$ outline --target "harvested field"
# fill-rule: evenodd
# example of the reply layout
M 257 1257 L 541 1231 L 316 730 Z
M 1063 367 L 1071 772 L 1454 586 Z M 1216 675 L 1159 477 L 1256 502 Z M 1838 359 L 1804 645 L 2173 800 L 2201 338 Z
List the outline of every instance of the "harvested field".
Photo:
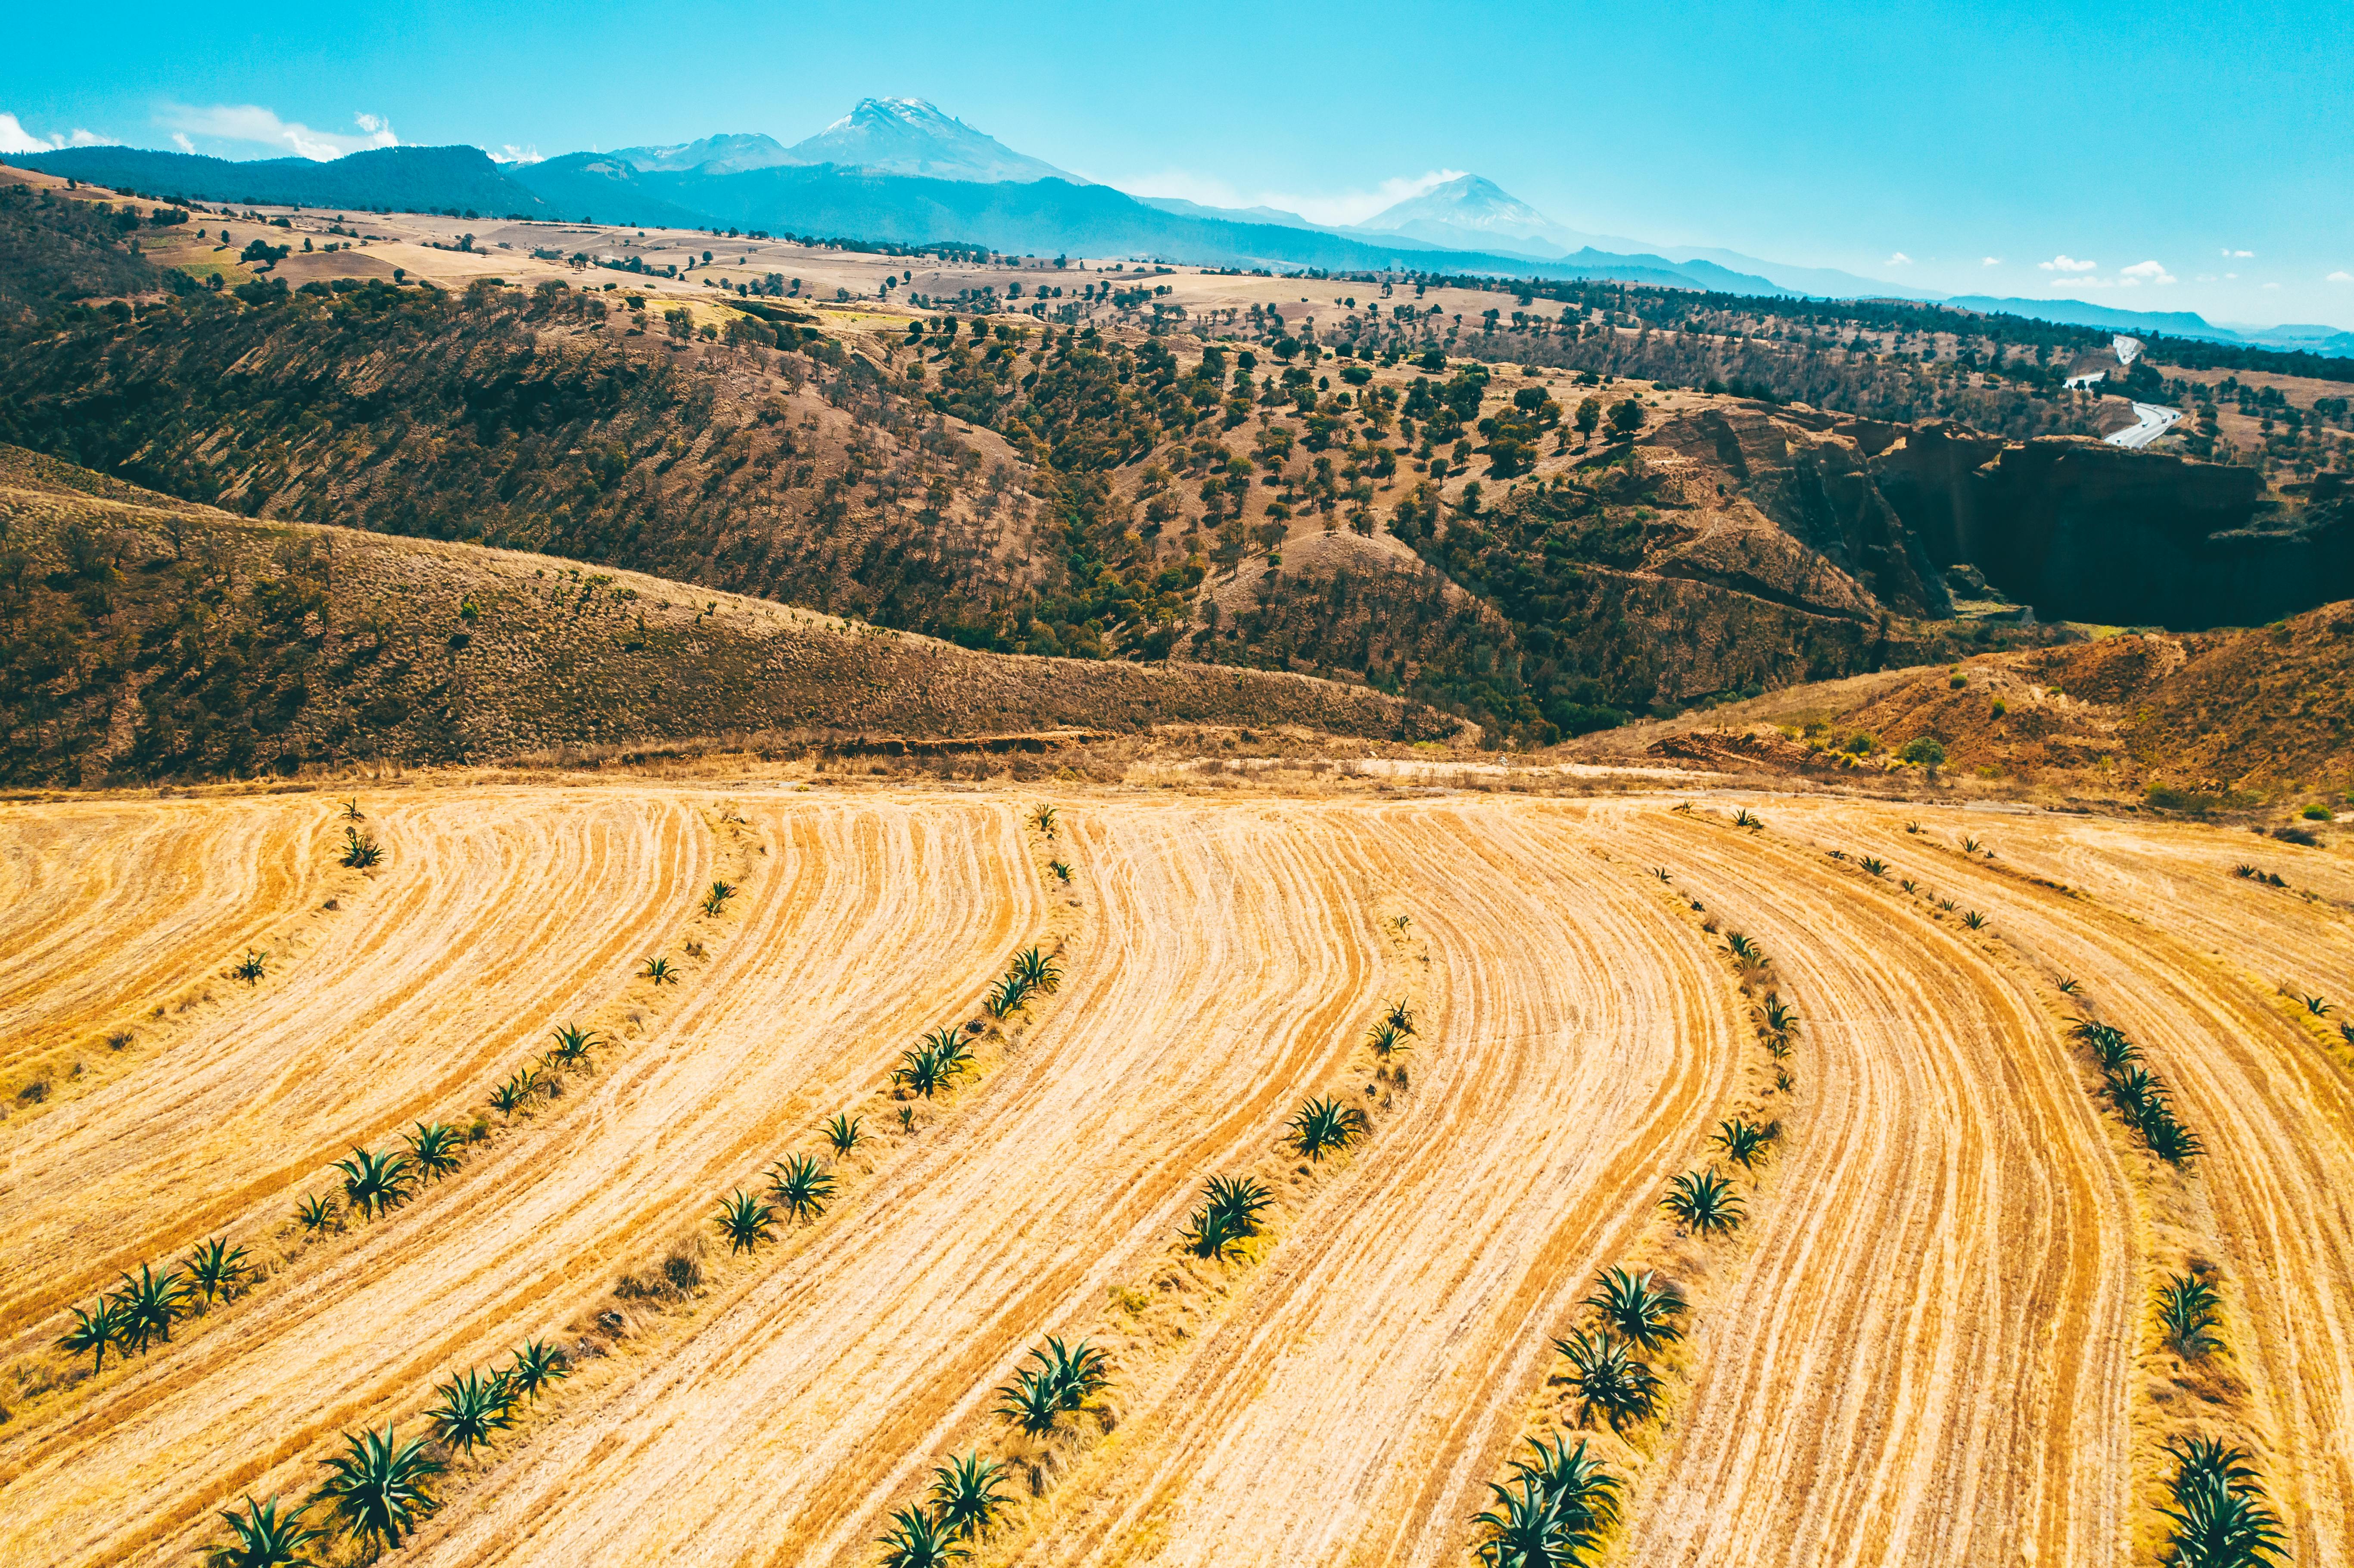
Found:
M 1061 797 L 1051 833 L 1030 793 L 661 783 L 360 790 L 381 864 L 337 864 L 347 823 L 324 794 L 0 806 L 0 927 L 23 958 L 0 995 L 7 1071 L 49 1075 L 0 1122 L 2 1561 L 185 1563 L 242 1496 L 308 1498 L 346 1431 L 429 1432 L 436 1385 L 544 1338 L 571 1372 L 431 1484 L 439 1507 L 387 1559 L 442 1564 L 866 1563 L 952 1454 L 1003 1457 L 1008 1501 L 972 1559 L 984 1564 L 1465 1563 L 1525 1436 L 1583 1436 L 1623 1488 L 1595 1562 L 1734 1565 L 2146 1563 L 2166 1543 L 2167 1437 L 2216 1436 L 2248 1451 L 2297 1564 L 2354 1563 L 2354 1226 L 2339 1197 L 2354 1162 L 2354 1054 L 2322 1005 L 2354 997 L 2354 873 L 2340 850 L 2118 820 L 1792 799 L 1242 798 L 1111 789 Z M 1656 1269 L 1686 1298 L 1683 1339 L 1654 1348 L 1658 1408 L 1617 1428 L 1584 1414 L 1553 1340 L 1584 1326 L 1599 1270 Z M 105 1288 L 214 1234 L 248 1248 L 261 1275 L 100 1371 L 53 1344 Z M 334 1161 L 436 1120 L 470 1131 L 461 1162 L 379 1216 L 301 1229 L 297 1200 L 345 1191 Z M 2126 1126 L 2070 1023 L 2082 1014 L 2130 1035 L 2205 1150 L 2175 1166 Z M 1028 1351 L 1052 1336 L 1108 1351 L 1108 1386 L 1031 1434 L 994 1414 Z M 793 1154 L 821 1157 L 837 1183 L 823 1207 L 732 1253 L 712 1219 L 722 1197 Z M 1222 1258 L 1179 1244 L 1209 1175 L 1262 1181 L 1265 1224 Z M 2154 1293 L 2187 1267 L 2218 1283 L 2221 1348 L 2188 1360 L 2160 1339 Z M 1659 1206 L 1673 1178 L 1711 1166 L 1732 1178 L 1746 1218 L 1723 1236 L 1684 1230 Z M 1318 1097 L 1363 1110 L 1365 1135 L 1317 1160 L 1284 1141 L 1287 1118 Z M 920 1034 L 944 1024 L 970 1044 L 970 1067 L 931 1095 L 892 1082 Z M 542 1065 L 544 1089 L 489 1106 L 567 1021 L 599 1033 L 590 1066 Z M 1036 947 L 1061 983 L 984 1010 L 1011 954 Z M 1728 1119 L 1774 1127 L 1766 1156 L 1744 1168 L 1708 1141 Z M 1364 1042 L 1394 1003 L 1415 1031 L 1396 1055 Z M 861 1119 L 855 1148 L 829 1150 L 817 1129 L 837 1112 Z M 253 984 L 228 973 L 249 947 L 273 955 Z

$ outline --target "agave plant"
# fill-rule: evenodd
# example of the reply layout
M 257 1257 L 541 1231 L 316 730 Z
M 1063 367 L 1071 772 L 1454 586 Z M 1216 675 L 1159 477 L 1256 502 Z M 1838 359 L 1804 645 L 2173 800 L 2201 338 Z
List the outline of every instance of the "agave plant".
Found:
M 1777 991 L 1769 991 L 1763 1005 L 1763 1019 L 1767 1029 L 1776 1034 L 1786 1035 L 1796 1031 L 1802 1021 L 1790 1007 L 1780 999 Z
M 1574 1451 L 1564 1436 L 1550 1446 L 1534 1436 L 1526 1440 L 1535 1457 L 1513 1461 L 1516 1478 L 1524 1484 L 1534 1481 L 1545 1498 L 1553 1502 L 1575 1528 L 1605 1529 L 1617 1521 L 1619 1508 L 1616 1494 L 1619 1482 L 1603 1468 L 1597 1457 L 1589 1457 L 1587 1441 L 1581 1438 Z
M 1004 1467 L 1002 1460 L 984 1458 L 975 1450 L 961 1456 L 952 1456 L 948 1463 L 935 1467 L 929 1496 L 934 1518 L 944 1533 L 959 1541 L 981 1540 L 994 1525 L 997 1514 L 1011 1499 L 998 1489 Z
M 1654 867 L 1651 872 L 1655 878 L 1664 884 L 1671 881 L 1671 874 L 1665 867 Z
M 1982 928 L 1988 923 L 1988 917 L 1978 910 L 1970 909 L 1964 914 L 1962 922 L 1966 927 L 1974 930 Z
M 1950 898 L 1941 898 L 1936 901 L 1936 906 L 1940 911 L 1948 913 L 1954 912 L 1957 906 L 1956 901 Z
M 1904 878 L 1900 880 L 1900 885 L 1903 891 L 1908 895 L 1913 895 L 1918 893 L 1918 886 L 1915 879 Z
M 779 1210 L 796 1222 L 809 1223 L 821 1216 L 836 1190 L 836 1181 L 814 1156 L 797 1153 L 769 1168 L 769 1190 Z
M 823 1124 L 822 1131 L 837 1158 L 849 1155 L 862 1139 L 863 1121 L 843 1114 L 837 1115 Z
M 1743 1203 L 1729 1181 L 1710 1169 L 1687 1173 L 1673 1179 L 1662 1203 L 1677 1219 L 1683 1229 L 1696 1234 L 1723 1234 L 1734 1230 L 1745 1216 Z
M 730 1252 L 748 1251 L 770 1239 L 775 1216 L 771 1209 L 738 1189 L 722 1202 L 716 1222 L 730 1244 Z
M 224 1235 L 198 1244 L 186 1259 L 189 1279 L 196 1289 L 201 1292 L 204 1305 L 208 1309 L 217 1297 L 227 1294 L 248 1270 L 246 1248 L 229 1248 Z
M 341 813 L 347 821 L 354 821 L 364 820 L 364 815 L 355 797 L 341 803 Z
M 2207 1440 L 2194 1440 L 2187 1446 L 2168 1445 L 2180 1466 L 2171 1484 L 2176 1507 L 2161 1509 L 2177 1526 L 2163 1561 L 2174 1568 L 2259 1568 L 2269 1560 L 2286 1560 L 2285 1538 L 2277 1518 L 2264 1503 L 2259 1483 L 2243 1453 Z
M 1884 877 L 1888 868 L 1884 862 L 1874 856 L 1865 856 L 1858 863 L 1861 869 L 1876 877 Z
M 2258 869 L 2252 864 L 2245 863 L 2239 863 L 2233 867 L 2232 874 L 2234 877 L 2244 879 L 2257 879 L 2261 876 Z
M 384 851 L 373 836 L 355 827 L 346 827 L 345 842 L 340 860 L 345 867 L 366 869 L 380 864 Z
M 1844 849 L 1833 848 L 1827 852 L 1829 857 L 1837 861 L 1844 862 L 1847 857 L 1847 853 Z
M 2204 1150 L 2202 1142 L 2168 1113 L 2143 1122 L 2141 1129 L 2146 1142 L 2154 1154 L 2179 1168 L 2188 1166 Z
M 1726 950 L 1738 963 L 1746 968 L 1759 968 L 1764 966 L 1766 959 L 1762 947 L 1741 932 L 1735 931 L 1726 934 Z
M 219 1510 L 235 1540 L 206 1549 L 206 1568 L 311 1568 L 312 1562 L 302 1549 L 326 1536 L 326 1531 L 306 1527 L 302 1522 L 307 1507 L 281 1511 L 281 1497 L 274 1495 L 259 1504 L 249 1494 L 243 1499 L 244 1513 L 232 1510 Z
M 1035 945 L 1015 953 L 1009 966 L 1008 974 L 1023 982 L 1025 988 L 1045 994 L 1053 994 L 1058 991 L 1063 976 L 1062 968 L 1053 956 L 1043 953 Z
M 928 1099 L 949 1080 L 938 1057 L 928 1046 L 901 1052 L 901 1065 L 893 1070 L 892 1079 L 894 1083 L 911 1089 Z
M 1068 863 L 1061 859 L 1057 858 L 1049 861 L 1048 868 L 1063 883 L 1066 885 L 1072 880 L 1073 871 Z
M 352 1212 L 365 1217 L 378 1217 L 408 1199 L 412 1177 L 408 1157 L 390 1150 L 378 1153 L 355 1147 L 350 1157 L 335 1162 L 334 1168 L 344 1173 L 344 1194 Z
M 1390 1004 L 1383 1020 L 1404 1035 L 1413 1036 L 1417 1033 L 1414 1015 L 1405 1001 L 1402 999 Z
M 1375 1022 L 1368 1032 L 1367 1043 L 1377 1055 L 1386 1061 L 1398 1052 L 1411 1049 L 1405 1035 L 1387 1018 Z
M 269 954 L 249 948 L 232 968 L 232 975 L 251 986 L 257 984 L 265 976 Z
M 186 1314 L 191 1287 L 177 1270 L 168 1269 L 157 1276 L 150 1265 L 143 1265 L 137 1277 L 124 1272 L 122 1285 L 108 1297 L 122 1315 L 122 1328 L 116 1340 L 125 1350 L 143 1353 L 152 1339 L 169 1343 L 171 1325 Z
M 516 1396 L 504 1372 L 486 1376 L 478 1369 L 470 1369 L 467 1372 L 436 1387 L 441 1402 L 428 1412 L 438 1439 L 446 1446 L 462 1447 L 470 1456 L 477 1446 L 490 1442 L 494 1434 L 513 1426 L 513 1407 Z
M 1606 1324 L 1628 1341 L 1648 1351 L 1683 1337 L 1673 1319 L 1686 1309 L 1683 1298 L 1666 1285 L 1655 1283 L 1657 1275 L 1647 1270 L 1639 1274 L 1622 1267 L 1611 1267 L 1600 1275 L 1595 1292 L 1581 1304 L 1593 1308 Z
M 337 1207 L 332 1198 L 311 1193 L 300 1201 L 296 1207 L 296 1215 L 307 1236 L 315 1237 L 323 1234 L 337 1218 Z
M 69 1308 L 77 1321 L 56 1342 L 58 1347 L 75 1356 L 87 1352 L 93 1356 L 92 1377 L 101 1372 L 106 1350 L 119 1344 L 128 1348 L 129 1322 L 125 1309 L 113 1298 L 101 1298 L 88 1311 L 79 1308 Z
M 1017 1371 L 1013 1381 L 997 1391 L 1000 1402 L 993 1412 L 1026 1434 L 1037 1436 L 1053 1430 L 1063 1412 L 1060 1393 L 1050 1381 L 1033 1371 Z
M 1765 825 L 1761 820 L 1745 808 L 1737 810 L 1732 824 L 1737 828 L 1751 831 L 1761 831 Z
M 1327 1151 L 1343 1150 L 1370 1128 L 1362 1110 L 1331 1097 L 1308 1099 L 1287 1125 L 1291 1130 L 1291 1140 L 1300 1154 L 1319 1162 Z
M 2072 977 L 2063 977 L 2056 982 L 2056 988 L 2061 994 L 2073 998 L 2081 995 L 2083 988 L 2081 982 Z
M 1722 1147 L 1729 1160 L 1739 1164 L 1745 1170 L 1754 1171 L 1775 1130 L 1771 1125 L 1757 1125 L 1740 1118 L 1732 1118 L 1720 1123 L 1719 1128 L 1710 1136 L 1710 1141 Z
M 1590 1335 L 1581 1330 L 1552 1342 L 1571 1363 L 1570 1383 L 1581 1399 L 1580 1421 L 1590 1421 L 1597 1409 L 1616 1431 L 1628 1422 L 1646 1419 L 1655 1411 L 1659 1394 L 1659 1380 L 1647 1364 L 1636 1357 L 1628 1344 L 1604 1334 Z
M 679 981 L 680 976 L 666 956 L 646 958 L 639 973 L 640 978 L 647 979 L 658 987 L 666 984 L 676 985 Z
M 1109 1375 L 1108 1353 L 1081 1340 L 1076 1346 L 1067 1346 L 1059 1338 L 1049 1336 L 1042 1348 L 1033 1348 L 1028 1356 L 1039 1361 L 1039 1374 L 1054 1390 L 1062 1410 L 1079 1411 L 1107 1385 Z
M 1051 839 L 1055 836 L 1059 819 L 1056 809 L 1053 805 L 1042 803 L 1034 810 L 1030 821 L 1044 836 Z
M 1009 974 L 997 982 L 987 994 L 984 1001 L 984 1008 L 993 1018 L 1004 1019 L 1022 1007 L 1028 996 L 1028 987 L 1016 976 Z
M 426 1181 L 439 1180 L 460 1167 L 461 1133 L 448 1124 L 419 1122 L 405 1139 L 417 1170 Z
M 1585 1561 L 1599 1534 L 1592 1526 L 1581 1529 L 1571 1524 L 1566 1510 L 1533 1481 L 1523 1479 L 1511 1488 L 1490 1482 L 1498 1505 L 1479 1514 L 1474 1520 L 1487 1531 L 1477 1551 L 1477 1561 L 1490 1568 L 1570 1568 Z
M 2192 1273 L 2171 1277 L 2158 1292 L 2157 1317 L 2167 1340 L 2185 1360 L 2198 1360 L 2220 1347 L 2220 1342 L 2210 1331 L 2220 1320 L 2218 1294 L 2211 1284 Z
M 2114 1072 L 2140 1058 L 2141 1053 L 2123 1033 L 2113 1026 L 2081 1015 L 2072 1022 L 2069 1031 L 2072 1038 L 2092 1049 L 2105 1072 Z
M 2335 1011 L 2334 1006 L 2317 995 L 2308 995 L 2300 993 L 2300 998 L 2306 1011 L 2311 1014 L 2317 1017 L 2326 1017 Z
M 892 1528 L 877 1540 L 883 1548 L 882 1560 L 885 1568 L 940 1568 L 949 1563 L 966 1560 L 970 1554 L 955 1537 L 923 1509 L 909 1507 L 894 1511 Z
M 568 1022 L 552 1031 L 553 1044 L 546 1054 L 547 1065 L 558 1069 L 569 1069 L 591 1062 L 590 1053 L 601 1041 L 597 1033 Z
M 489 1097 L 489 1104 L 504 1115 L 512 1115 L 525 1105 L 541 1086 L 541 1080 L 535 1069 L 520 1069 L 494 1088 Z
M 346 1534 L 390 1550 L 438 1507 L 426 1484 L 445 1467 L 430 1454 L 425 1438 L 398 1439 L 395 1425 L 389 1423 L 380 1433 L 365 1429 L 358 1435 L 344 1434 L 345 1452 L 327 1460 L 331 1473 L 313 1499 L 326 1503 Z
M 1908 821 L 1905 825 L 1905 832 L 1909 834 L 1917 834 L 1922 831 L 1920 823 L 1916 821 Z
M 1188 1250 L 1204 1258 L 1229 1258 L 1238 1255 L 1251 1234 L 1233 1218 L 1205 1205 L 1193 1211 L 1180 1238 Z
M 1962 840 L 1961 848 L 1966 854 L 1976 854 L 1982 847 L 1979 840 L 1973 836 L 1967 836 Z
M 707 916 L 717 916 L 738 890 L 734 885 L 720 880 L 714 880 L 702 902 L 703 912 Z
M 510 1365 L 500 1373 L 516 1397 L 535 1401 L 543 1388 L 569 1377 L 568 1367 L 561 1351 L 538 1340 L 528 1341 L 513 1352 Z

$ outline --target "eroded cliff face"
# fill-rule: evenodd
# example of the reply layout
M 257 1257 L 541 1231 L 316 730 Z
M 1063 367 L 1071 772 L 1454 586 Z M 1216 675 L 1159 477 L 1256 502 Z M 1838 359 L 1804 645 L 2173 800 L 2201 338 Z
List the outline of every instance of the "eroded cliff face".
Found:
M 2354 594 L 2354 517 L 2342 503 L 2302 507 L 2266 500 L 2261 477 L 2252 470 L 2117 448 L 2083 438 L 2053 437 L 2010 444 L 1945 423 L 1917 428 L 1872 461 L 1878 488 L 1921 545 L 1942 563 L 1969 562 L 2007 595 L 2031 606 L 2038 617 L 2188 630 L 2263 623 Z

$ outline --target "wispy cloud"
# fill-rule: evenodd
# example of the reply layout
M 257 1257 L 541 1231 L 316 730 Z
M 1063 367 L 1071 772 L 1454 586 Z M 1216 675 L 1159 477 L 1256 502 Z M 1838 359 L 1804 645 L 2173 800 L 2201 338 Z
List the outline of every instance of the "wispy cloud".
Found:
M 1314 193 L 1267 190 L 1246 191 L 1219 178 L 1174 168 L 1150 175 L 1105 182 L 1135 196 L 1177 198 L 1212 207 L 1242 207 L 1263 206 L 1294 213 L 1313 222 L 1331 225 L 1348 225 L 1361 222 L 1397 204 L 1462 175 L 1464 171 L 1437 168 L 1416 176 L 1387 178 L 1371 188 Z
M 510 143 L 488 154 L 493 162 L 506 164 L 534 164 L 544 161 L 544 156 L 534 143 L 519 146 Z
M 2331 283 L 2343 284 L 2354 284 L 2354 273 L 2342 269 L 2328 273 L 2325 281 Z
M 2220 252 L 2224 259 L 2253 259 L 2254 253 L 2251 250 L 2225 248 Z
M 1981 267 L 1991 267 L 2002 265 L 2001 259 L 1991 256 L 1982 257 Z
M 187 147 L 186 137 L 281 148 L 316 161 L 330 161 L 357 151 L 398 145 L 398 139 L 387 120 L 365 112 L 354 116 L 357 135 L 318 131 L 296 122 L 283 120 L 271 110 L 258 105 L 168 106 L 157 115 L 157 122 L 174 132 L 175 141 Z
M 2041 270 L 2072 273 L 2090 272 L 2099 265 L 2095 260 L 2073 259 L 2062 252 L 2052 260 L 2037 263 Z
M 1913 258 L 1898 249 L 1893 253 L 1882 265 L 1890 268 L 1913 265 Z
M 2158 285 L 2173 284 L 2178 281 L 2175 276 L 2167 271 L 2163 265 L 2155 260 L 2147 260 L 2120 269 L 2120 281 L 2123 286 L 2137 286 L 2145 281 Z
M 29 132 L 13 112 L 0 111 L 0 154 L 31 154 L 53 151 L 70 146 L 112 145 L 111 140 L 79 127 L 66 134 L 45 138 Z

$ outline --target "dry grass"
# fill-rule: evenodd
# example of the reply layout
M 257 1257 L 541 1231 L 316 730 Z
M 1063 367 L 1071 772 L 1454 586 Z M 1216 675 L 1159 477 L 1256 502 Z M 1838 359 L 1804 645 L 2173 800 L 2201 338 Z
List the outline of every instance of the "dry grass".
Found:
M 1575 1424 L 1552 1349 L 1605 1265 L 1659 1267 L 1691 1296 L 1692 1337 L 1667 1358 L 1667 1418 L 1596 1438 L 1631 1491 L 1612 1561 L 2106 1561 L 2123 1540 L 2154 1548 L 2157 1439 L 2195 1428 L 2253 1446 L 2305 1563 L 2344 1563 L 2354 1340 L 2327 1304 L 2354 1288 L 2354 1236 L 2335 1198 L 2354 1163 L 2354 1056 L 2275 988 L 2354 998 L 2354 874 L 2338 851 L 2276 847 L 2285 891 L 2232 876 L 2246 834 L 2114 821 L 1753 796 L 1762 833 L 1653 796 L 1537 800 L 1349 776 L 1332 758 L 1272 757 L 1237 797 L 1108 784 L 955 788 L 904 771 L 837 782 L 581 775 L 356 792 L 387 857 L 372 877 L 331 865 L 337 820 L 322 793 L 0 804 L 0 930 L 30 967 L 1 1001 L 10 1039 L 94 1065 L 7 1120 L 3 1553 L 68 1564 L 178 1560 L 240 1492 L 305 1491 L 338 1431 L 419 1416 L 435 1380 L 553 1334 L 577 1369 L 519 1432 L 455 1470 L 413 1556 L 430 1563 L 792 1557 L 852 1563 L 945 1455 L 978 1446 L 1018 1461 L 1021 1501 L 985 1563 L 1460 1562 L 1474 1513 L 1522 1435 Z M 384 1219 L 304 1244 L 288 1216 L 354 1143 L 379 1149 L 419 1118 L 470 1123 L 492 1086 L 570 1018 L 611 1035 L 595 1067 L 514 1118 L 491 1114 L 463 1168 Z M 222 1233 L 273 1263 L 267 1279 L 97 1379 L 51 1349 L 64 1310 L 133 1266 Z M 868 1129 L 823 1217 L 731 1259 L 707 1224 L 716 1201 L 848 1108 Z M 2157 1163 L 2103 1111 L 2063 1022 L 2088 1006 L 2140 1043 L 2210 1150 L 2188 1173 Z M 894 1097 L 888 1070 L 924 1029 L 970 1016 L 1013 948 L 1060 946 L 1062 989 L 981 1038 L 979 1075 L 938 1099 Z M 1049 1440 L 1018 1442 L 988 1411 L 1015 1360 L 1050 1333 L 1113 1351 L 1109 1398 Z M 1784 1123 L 1729 1241 L 1679 1238 L 1655 1205 L 1731 1114 Z M 2159 1348 L 2147 1313 L 2154 1282 L 2195 1257 L 2221 1270 L 2228 1350 L 2193 1368 Z M 1267 1234 L 1228 1264 L 1189 1257 L 1175 1238 L 1207 1175 L 1251 1172 L 1275 1191 Z M 1365 1107 L 1372 1136 L 1312 1166 L 1282 1146 L 1282 1122 L 1311 1093 Z M 1794 1086 L 1778 1090 L 1755 1021 L 1766 987 L 1798 1007 Z M 1379 1064 L 1363 1043 L 1368 1021 L 1403 996 L 1418 1015 L 1413 1051 Z M 306 933 L 254 988 L 211 977 L 291 923 Z M 154 1006 L 210 989 L 214 999 L 151 1035 Z M 1770 968 L 1729 963 L 1728 930 L 1758 941 Z M 634 978 L 648 953 L 683 967 L 675 988 Z M 104 873 L 93 896 L 57 875 L 68 863 Z M 740 889 L 716 916 L 699 908 L 713 879 Z M 1042 798 L 1062 808 L 1051 842 L 1029 821 Z

